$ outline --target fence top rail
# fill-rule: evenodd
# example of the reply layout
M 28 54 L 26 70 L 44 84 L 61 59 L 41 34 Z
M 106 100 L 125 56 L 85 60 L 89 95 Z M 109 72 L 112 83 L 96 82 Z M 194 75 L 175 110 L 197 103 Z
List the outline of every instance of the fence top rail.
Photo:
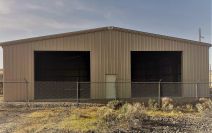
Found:
M 122 81 L 112 82 L 100 82 L 96 81 L 98 82 L 94 82 L 90 81 L 92 82 L 88 82 L 82 81 L 83 82 L 79 81 L 34 81 L 37 82 L 55 82 L 55 83 L 59 82 L 64 83 L 64 82 L 73 83 L 83 83 L 81 84 L 86 83 L 84 84 L 88 83 L 86 84 L 93 83 L 128 83 L 132 84 L 130 83 L 139 84 L 159 84 L 157 83 L 166 84 L 212 84 L 212 82 L 158 82 L 160 81 L 156 82 L 126 82 Z M 31 83 L 26 80 L 21 80 L 23 81 L 19 80 L 21 81 L 0 81 L 0 83 Z
M 156 82 L 129 82 L 125 81 L 127 82 L 121 81 L 111 82 L 107 82 L 95 81 L 97 82 L 91 81 L 92 82 L 84 81 L 34 81 L 37 82 L 58 82 L 65 83 L 63 82 L 74 83 L 88 83 L 86 84 L 93 83 L 128 83 L 132 84 L 130 83 L 141 84 L 159 84 L 157 83 L 166 84 L 212 84 L 212 82 L 158 82 L 160 81 Z M 26 82 L 25 80 L 24 82 Z
M 19 80 L 15 81 L 0 81 L 0 83 L 27 83 L 29 81 L 25 80 Z

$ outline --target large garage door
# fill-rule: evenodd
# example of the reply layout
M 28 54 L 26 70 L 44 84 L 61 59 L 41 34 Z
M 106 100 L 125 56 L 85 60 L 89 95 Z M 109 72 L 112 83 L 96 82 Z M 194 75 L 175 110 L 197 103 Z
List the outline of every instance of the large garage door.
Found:
M 72 98 L 76 98 L 77 96 L 77 85 L 79 88 L 79 97 L 82 98 L 89 98 L 90 96 L 90 84 L 88 83 L 80 84 L 76 84 L 77 81 L 82 82 L 89 82 L 90 80 L 90 52 L 80 51 L 36 51 L 34 52 L 35 64 L 35 99 L 49 99 Z
M 159 82 L 160 79 L 163 82 L 181 82 L 181 52 L 170 51 L 133 51 L 135 52 L 131 52 L 131 78 L 132 82 Z M 158 83 L 144 83 L 140 84 L 136 83 L 138 84 L 132 84 L 132 96 L 135 97 L 148 97 L 157 96 L 158 94 Z M 162 89 L 161 94 L 163 96 L 179 96 L 181 93 L 181 88 L 180 84 L 168 84 L 162 83 L 161 86 Z

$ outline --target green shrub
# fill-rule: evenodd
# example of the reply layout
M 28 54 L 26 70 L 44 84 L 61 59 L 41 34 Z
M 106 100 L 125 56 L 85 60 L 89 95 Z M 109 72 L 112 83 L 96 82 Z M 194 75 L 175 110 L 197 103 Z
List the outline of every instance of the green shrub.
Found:
M 172 111 L 174 108 L 173 101 L 174 100 L 168 97 L 163 97 L 162 100 L 162 104 L 161 102 L 162 106 L 162 110 L 167 111 Z
M 207 98 L 201 98 L 200 97 L 199 102 L 204 105 L 202 106 L 206 109 L 212 109 L 212 103 L 211 99 Z
M 182 111 L 182 107 L 180 106 L 176 106 L 175 110 L 176 108 L 176 111 Z
M 201 103 L 197 103 L 195 106 L 198 112 L 203 112 L 204 110 L 204 108 Z
M 120 108 L 124 105 L 124 102 L 123 101 L 115 100 L 111 100 L 113 101 L 109 101 L 107 105 L 107 107 L 112 109 L 115 110 L 116 110 Z
M 163 97 L 161 101 L 162 101 L 162 105 L 167 106 L 170 104 L 173 104 L 173 99 L 168 97 Z
M 165 111 L 172 111 L 174 109 L 174 105 L 172 104 L 167 104 L 169 105 L 164 105 L 166 106 L 162 105 L 162 110 Z
M 158 104 L 155 99 L 149 99 L 148 102 L 148 107 L 149 109 L 158 110 L 159 108 L 158 109 Z
M 140 129 L 142 125 L 143 119 L 146 115 L 144 113 L 144 108 L 145 108 L 143 104 L 137 103 L 133 104 L 125 103 L 123 106 L 116 110 L 109 108 L 102 109 L 102 111 L 104 111 L 101 115 L 100 121 L 98 125 L 98 129 L 99 127 L 100 131 L 103 126 L 106 133 L 107 132 L 114 132 L 115 129 L 121 129 L 124 131 L 128 131 L 132 128 L 136 128 Z
M 121 113 L 125 115 L 125 118 L 131 120 L 129 119 L 139 118 L 140 117 L 141 119 L 144 113 L 144 108 L 145 108 L 142 104 L 138 103 L 134 103 L 136 104 L 124 104 L 126 105 L 121 108 L 122 111 L 124 108 L 125 111 Z
M 185 106 L 185 110 L 189 112 L 195 111 L 194 110 L 193 105 L 191 104 L 186 104 Z
M 117 120 L 117 115 L 118 117 L 117 113 L 112 110 L 107 110 L 104 114 L 102 118 L 104 122 L 105 121 L 107 124 L 111 125 L 109 124 L 113 125 L 115 123 L 113 122 Z
M 212 103 L 211 99 L 203 98 L 201 98 L 197 101 L 199 101 L 195 106 L 198 112 L 202 112 L 206 110 L 212 110 Z

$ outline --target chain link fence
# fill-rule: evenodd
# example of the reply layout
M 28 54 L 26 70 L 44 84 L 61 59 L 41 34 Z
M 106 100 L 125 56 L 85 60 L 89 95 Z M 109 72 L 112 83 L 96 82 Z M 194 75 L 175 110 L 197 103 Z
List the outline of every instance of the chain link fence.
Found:
M 63 81 L 65 82 L 55 81 L 51 82 L 35 82 L 35 97 L 38 99 L 74 99 L 78 101 L 80 100 L 93 99 L 105 100 L 116 99 L 128 99 L 151 98 L 155 98 L 159 99 L 162 97 L 180 98 L 184 98 L 188 97 L 189 98 L 210 97 L 210 87 L 209 87 L 211 83 L 193 83 L 171 82 L 71 82 Z
M 160 102 L 161 97 L 182 98 L 187 98 L 212 97 L 210 87 L 212 83 L 208 82 L 209 83 L 202 83 L 168 82 L 85 82 L 53 81 L 40 81 L 34 83 L 34 98 L 35 100 L 39 99 L 44 101 L 50 99 L 54 99 L 55 101 L 58 99 L 65 99 L 76 100 L 78 104 L 81 100 L 100 100 L 123 99 L 133 99 L 152 98 L 156 98 Z M 29 101 L 32 91 L 29 90 L 33 87 L 31 86 L 29 87 L 30 82 L 25 80 L 21 81 L 0 82 L 4 88 L 4 92 L 7 96 L 11 98 L 15 97 L 23 101 Z

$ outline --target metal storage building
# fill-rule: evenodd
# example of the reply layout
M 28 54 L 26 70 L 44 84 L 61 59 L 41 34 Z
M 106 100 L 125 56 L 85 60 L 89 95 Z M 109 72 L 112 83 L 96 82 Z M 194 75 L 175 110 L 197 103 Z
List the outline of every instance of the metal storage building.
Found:
M 130 84 L 133 82 L 154 82 L 161 79 L 168 82 L 209 82 L 209 48 L 211 44 L 189 40 L 137 31 L 133 30 L 120 28 L 119 27 L 106 27 L 80 31 L 46 36 L 5 42 L 0 43 L 3 49 L 4 82 L 14 81 L 13 83 L 4 83 L 4 101 L 24 101 L 27 97 L 31 100 L 38 99 L 65 98 L 69 98 L 73 97 L 70 91 L 67 91 L 63 86 L 73 86 L 70 81 L 80 81 L 84 82 L 87 89 L 83 98 L 100 99 L 109 98 L 114 93 L 107 93 L 105 85 L 100 85 L 100 82 L 111 82 L 113 81 L 130 83 L 116 89 L 116 95 L 120 98 L 128 98 L 135 97 L 139 94 L 145 94 L 143 90 L 135 91 L 136 85 Z M 177 89 L 178 96 L 182 96 L 189 97 L 194 95 L 193 89 L 183 88 L 178 91 Z M 208 96 L 209 92 L 209 86 L 201 88 L 199 96 Z M 61 81 L 60 90 L 52 89 L 57 85 L 48 81 Z M 42 82 L 47 83 L 48 89 L 42 89 Z M 25 80 L 29 81 L 27 85 L 16 82 L 15 81 L 23 81 Z M 89 84 L 90 81 L 94 84 Z

